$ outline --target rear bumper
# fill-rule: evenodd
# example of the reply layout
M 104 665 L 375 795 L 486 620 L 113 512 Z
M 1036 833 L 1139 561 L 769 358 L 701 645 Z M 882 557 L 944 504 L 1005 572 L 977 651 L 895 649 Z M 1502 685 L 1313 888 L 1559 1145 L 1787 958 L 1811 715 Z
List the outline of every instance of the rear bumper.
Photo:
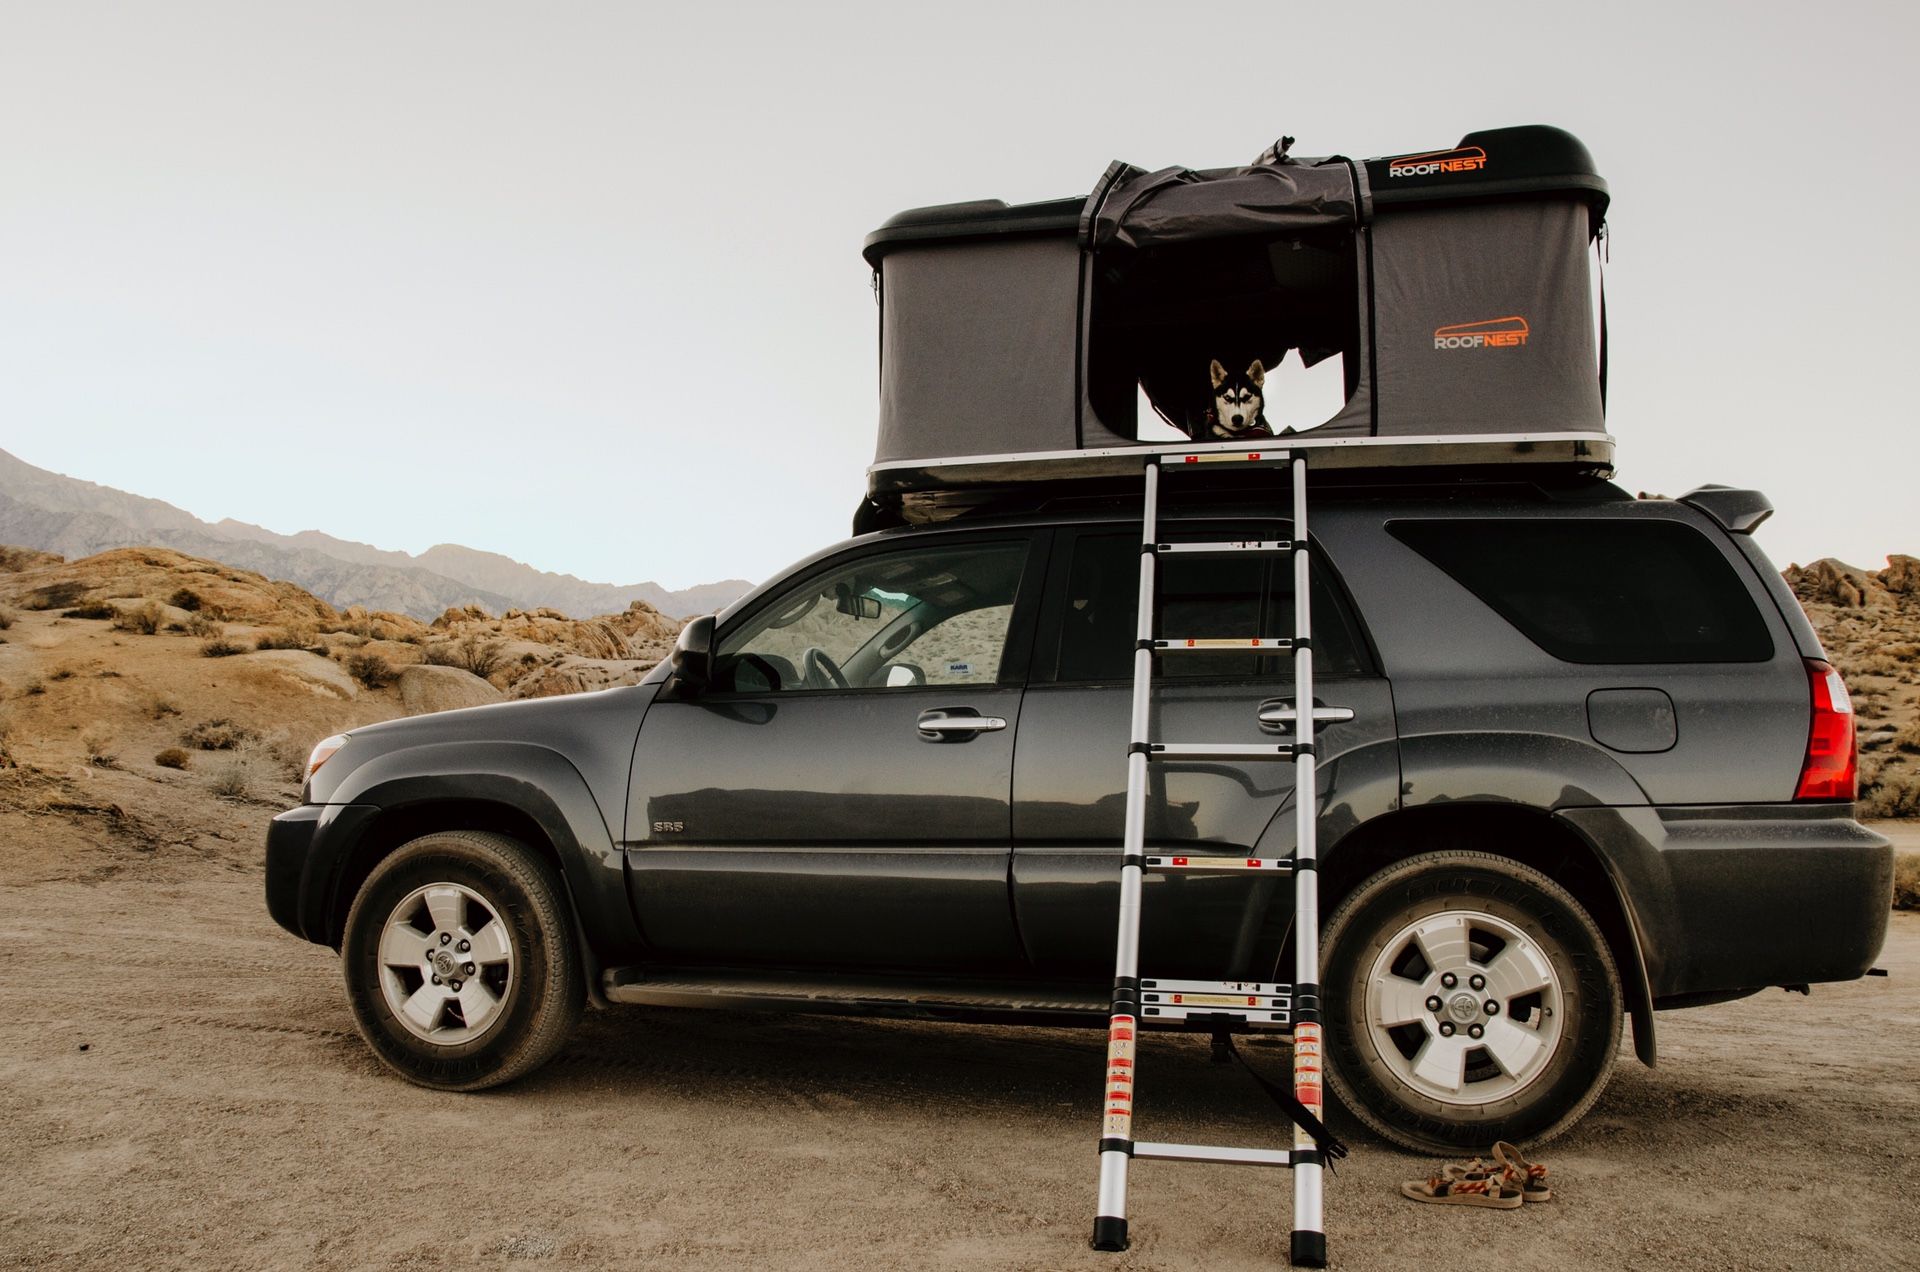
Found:
M 378 809 L 354 805 L 302 805 L 276 816 L 269 825 L 266 846 L 265 894 L 268 913 L 282 928 L 311 942 L 332 945 L 336 942 L 334 906 L 342 864 L 361 824 Z
M 1639 936 L 1654 1001 L 1776 986 L 1850 980 L 1865 974 L 1881 951 L 1890 918 L 1893 856 L 1890 842 L 1832 806 L 1746 805 L 1721 807 L 1566 809 L 1557 814 L 1596 847 L 1614 876 Z

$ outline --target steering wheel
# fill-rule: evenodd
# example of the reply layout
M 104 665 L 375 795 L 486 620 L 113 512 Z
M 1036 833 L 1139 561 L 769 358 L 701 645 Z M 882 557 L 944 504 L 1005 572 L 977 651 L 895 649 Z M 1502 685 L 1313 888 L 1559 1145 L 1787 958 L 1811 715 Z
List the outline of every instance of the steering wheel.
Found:
M 819 646 L 809 646 L 803 651 L 802 664 L 805 681 L 808 685 L 818 688 L 830 686 L 841 689 L 850 689 L 849 683 L 835 662 Z

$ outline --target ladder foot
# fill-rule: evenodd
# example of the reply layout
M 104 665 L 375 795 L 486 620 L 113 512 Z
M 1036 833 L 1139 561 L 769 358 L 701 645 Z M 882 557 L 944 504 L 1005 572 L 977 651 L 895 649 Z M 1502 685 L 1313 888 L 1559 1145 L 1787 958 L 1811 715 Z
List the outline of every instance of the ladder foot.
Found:
M 1095 1222 L 1091 1245 L 1094 1250 L 1116 1252 L 1128 1250 L 1130 1242 L 1127 1234 L 1128 1222 L 1125 1218 L 1098 1216 Z
M 1327 1267 L 1326 1237 L 1323 1232 L 1300 1230 L 1294 1230 L 1291 1236 L 1291 1263 L 1293 1267 L 1322 1268 Z

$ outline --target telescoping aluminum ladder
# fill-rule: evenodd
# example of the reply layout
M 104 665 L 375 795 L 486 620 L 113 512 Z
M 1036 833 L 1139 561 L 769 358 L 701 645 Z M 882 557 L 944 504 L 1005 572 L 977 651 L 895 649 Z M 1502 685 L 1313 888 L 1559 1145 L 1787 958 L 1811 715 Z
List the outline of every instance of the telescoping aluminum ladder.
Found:
M 1290 1259 L 1295 1266 L 1325 1267 L 1322 1168 L 1327 1158 L 1346 1152 L 1322 1125 L 1322 1035 L 1319 1008 L 1319 951 L 1313 691 L 1305 455 L 1282 450 L 1165 455 L 1147 460 L 1114 994 L 1109 1034 L 1097 1210 L 1092 1243 L 1097 1250 L 1123 1250 L 1128 1246 L 1127 1181 L 1132 1159 L 1160 1159 L 1292 1168 L 1294 1174 L 1294 1217 Z M 1250 1024 L 1291 1026 L 1293 1049 L 1292 1091 L 1263 1082 L 1296 1124 L 1290 1151 L 1137 1141 L 1132 1138 L 1138 1032 L 1142 1019 L 1211 1023 L 1220 1034 Z M 1148 871 L 1262 875 L 1291 871 L 1295 882 L 1295 974 L 1293 984 L 1144 979 L 1138 968 L 1143 876 Z M 1149 762 L 1289 760 L 1295 764 L 1296 847 L 1291 860 L 1149 853 L 1144 846 Z M 1154 657 L 1174 653 L 1243 652 L 1250 648 L 1291 652 L 1295 660 L 1295 740 L 1270 744 L 1167 742 L 1148 738 Z M 1157 560 L 1171 553 L 1216 555 L 1242 552 L 1291 554 L 1295 627 L 1290 637 L 1192 637 L 1154 632 Z M 1162 467 L 1186 472 L 1208 463 L 1291 467 L 1293 535 L 1289 540 L 1174 544 L 1158 540 L 1157 507 Z

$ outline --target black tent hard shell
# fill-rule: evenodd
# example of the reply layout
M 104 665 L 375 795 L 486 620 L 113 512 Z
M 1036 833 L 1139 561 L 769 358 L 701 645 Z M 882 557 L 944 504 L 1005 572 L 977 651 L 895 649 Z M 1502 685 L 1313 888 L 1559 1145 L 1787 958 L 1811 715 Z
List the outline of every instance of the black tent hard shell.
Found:
M 1210 359 L 1340 361 L 1347 399 L 1330 420 L 1286 437 L 1325 463 L 1348 466 L 1540 461 L 1603 469 L 1612 461 L 1603 408 L 1604 333 L 1596 331 L 1592 255 L 1609 196 L 1584 145 L 1561 129 L 1531 126 L 1472 133 L 1447 150 L 1366 160 L 1285 158 L 1232 169 L 1147 171 L 1115 162 L 1087 197 L 1016 206 L 993 200 L 911 210 L 891 219 L 865 241 L 880 303 L 880 422 L 872 495 L 1138 469 L 1138 399 L 1204 443 Z

